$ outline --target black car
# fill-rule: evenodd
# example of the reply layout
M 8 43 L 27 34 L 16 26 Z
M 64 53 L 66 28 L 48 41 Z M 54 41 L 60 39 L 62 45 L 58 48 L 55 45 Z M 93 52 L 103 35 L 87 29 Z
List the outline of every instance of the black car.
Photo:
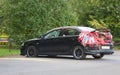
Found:
M 110 31 L 103 29 L 103 31 L 102 33 L 95 29 L 87 27 L 75 26 L 64 26 L 66 27 L 61 27 L 53 29 L 49 31 L 45 34 L 41 36 L 38 38 L 28 40 L 23 43 L 21 49 L 21 55 L 24 55 L 30 57 L 35 57 L 41 55 L 55 56 L 60 55 L 73 55 L 75 59 L 82 59 L 86 58 L 86 55 L 91 55 L 95 58 L 101 58 L 105 55 L 108 54 L 112 54 L 114 53 L 113 49 L 112 36 L 110 33 Z M 104 35 L 105 32 L 105 37 Z M 107 34 L 107 38 L 106 36 Z

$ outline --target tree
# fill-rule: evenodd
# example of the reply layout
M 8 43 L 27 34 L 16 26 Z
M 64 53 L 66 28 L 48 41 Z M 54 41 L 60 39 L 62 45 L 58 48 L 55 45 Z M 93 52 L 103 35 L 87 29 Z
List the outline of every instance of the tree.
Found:
M 120 5 L 119 0 L 108 0 L 110 1 L 106 0 L 102 1 L 104 0 L 100 0 L 96 7 L 95 6 L 92 12 L 92 15 L 89 16 L 89 18 L 90 18 L 88 22 L 89 22 L 90 25 L 90 21 L 94 23 L 94 20 L 97 20 L 102 27 L 110 28 L 112 33 L 115 37 L 120 37 L 120 33 L 119 35 L 120 31 L 120 6 L 119 8 Z M 93 17 L 91 18 L 90 16 L 91 16 Z
M 78 17 L 78 25 L 83 25 L 92 27 L 97 28 L 105 28 L 103 27 L 111 29 L 111 31 L 115 38 L 116 37 L 120 37 L 120 33 L 119 35 L 120 31 L 120 4 L 119 0 L 69 0 L 69 2 L 72 6 L 75 12 L 77 13 Z
M 0 35 L 1 33 L 3 28 L 2 24 L 3 16 L 3 10 L 2 12 L 3 7 L 2 7 L 4 3 L 4 1 L 2 0 L 0 0 Z
M 78 18 L 78 25 L 80 25 L 89 26 L 88 22 L 89 18 L 89 16 L 93 14 L 92 11 L 93 13 L 93 8 L 97 6 L 99 2 L 99 0 L 69 0 L 69 2 L 72 6 L 74 10 L 77 14 Z
M 8 35 L 9 33 L 10 38 L 13 38 L 18 44 L 27 39 L 40 36 L 41 34 L 52 28 L 53 28 L 57 27 L 62 26 L 77 25 L 77 18 L 75 13 L 70 9 L 68 4 L 66 0 L 6 0 L 5 7 L 7 8 L 3 11 L 5 12 L 4 16 L 5 20 L 3 21 L 6 22 L 2 25 L 6 25 L 7 28 L 5 30 Z
M 97 28 L 104 28 L 102 27 L 110 28 L 114 37 L 120 37 L 120 4 L 119 0 L 0 0 L 0 16 L 2 16 L 2 20 L 0 26 L 9 36 L 19 43 L 21 42 L 19 41 L 24 41 L 24 40 L 39 36 L 43 33 L 52 28 L 58 27 L 61 26 L 78 25 L 82 25 Z

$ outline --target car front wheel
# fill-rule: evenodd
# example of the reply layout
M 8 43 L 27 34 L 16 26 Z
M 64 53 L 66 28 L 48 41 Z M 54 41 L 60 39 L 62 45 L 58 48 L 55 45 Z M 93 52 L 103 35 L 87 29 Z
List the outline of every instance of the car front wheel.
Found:
M 79 46 L 75 46 L 73 52 L 73 54 L 74 58 L 79 60 L 80 59 L 85 59 L 86 57 L 86 55 L 84 51 L 83 47 Z
M 27 57 L 37 57 L 38 56 L 36 50 L 35 46 L 28 46 L 27 51 Z

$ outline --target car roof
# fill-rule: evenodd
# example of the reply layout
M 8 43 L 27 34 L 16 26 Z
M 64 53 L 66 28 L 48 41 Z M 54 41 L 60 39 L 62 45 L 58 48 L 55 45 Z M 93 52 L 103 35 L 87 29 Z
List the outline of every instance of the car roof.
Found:
M 72 29 L 75 29 L 79 31 L 94 31 L 95 29 L 89 27 L 79 26 L 64 26 L 62 27 L 58 27 L 48 31 L 47 33 L 55 30 L 62 29 L 68 29 L 66 28 L 70 29 L 68 28 Z

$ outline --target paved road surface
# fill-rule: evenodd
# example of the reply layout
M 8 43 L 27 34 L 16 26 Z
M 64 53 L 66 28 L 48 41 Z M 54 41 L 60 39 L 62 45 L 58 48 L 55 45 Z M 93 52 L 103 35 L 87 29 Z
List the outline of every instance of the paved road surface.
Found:
M 18 57 L 8 57 L 0 58 L 0 75 L 120 75 L 120 51 L 116 51 L 115 54 L 111 55 L 108 55 L 106 56 L 102 59 L 94 59 L 90 56 L 88 56 L 86 60 L 76 60 L 71 57 L 65 57 L 63 56 L 55 58 L 45 57 L 34 58 Z

